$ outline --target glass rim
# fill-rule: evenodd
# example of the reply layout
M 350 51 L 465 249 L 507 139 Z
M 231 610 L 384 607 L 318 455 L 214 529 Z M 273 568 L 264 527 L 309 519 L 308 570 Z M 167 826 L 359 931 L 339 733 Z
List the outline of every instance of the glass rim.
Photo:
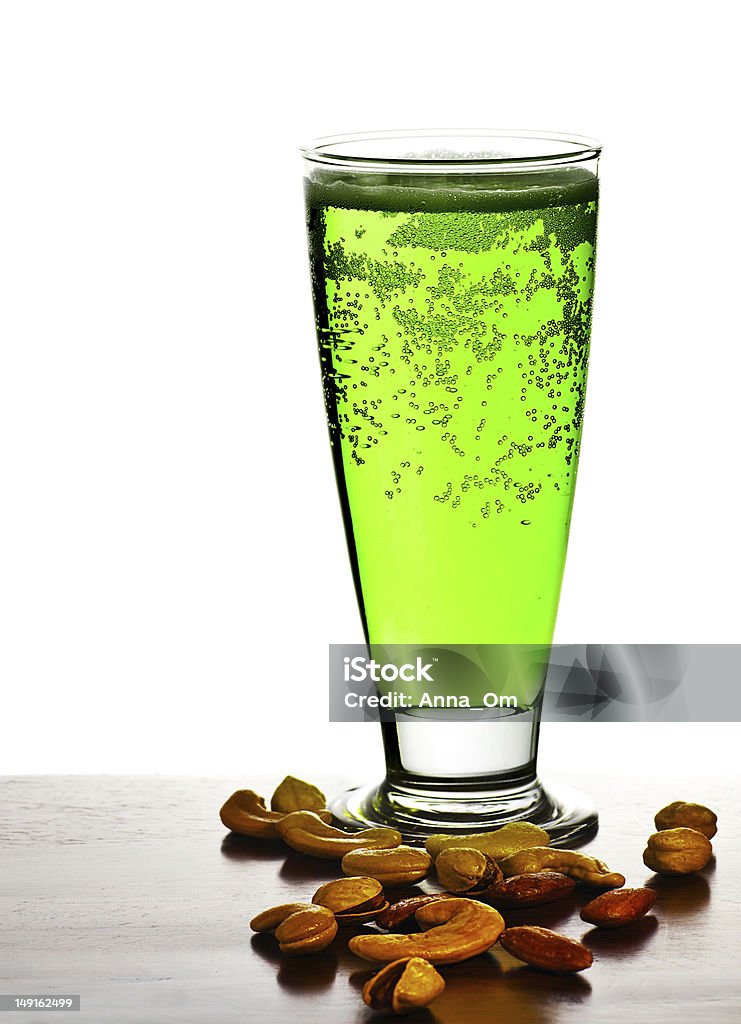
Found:
M 372 170 L 455 171 L 521 169 L 545 167 L 586 162 L 599 158 L 602 146 L 596 139 L 572 133 L 510 129 L 400 129 L 396 130 L 344 133 L 320 137 L 299 148 L 301 153 L 308 162 L 338 167 Z M 424 139 L 459 143 L 468 140 L 473 144 L 513 143 L 532 152 L 457 153 L 434 150 L 428 154 L 383 155 L 383 146 L 392 149 L 405 141 L 418 146 Z M 353 151 L 371 148 L 371 153 Z M 374 143 L 380 152 L 372 152 Z

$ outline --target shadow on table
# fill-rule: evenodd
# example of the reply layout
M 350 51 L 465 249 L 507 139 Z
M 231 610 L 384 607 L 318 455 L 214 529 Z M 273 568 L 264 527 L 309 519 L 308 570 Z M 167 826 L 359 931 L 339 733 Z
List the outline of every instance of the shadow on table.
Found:
M 282 848 L 284 861 L 279 870 L 279 877 L 286 880 L 295 881 L 313 881 L 317 882 L 332 880 L 342 876 L 342 872 L 338 861 L 321 859 L 304 855 L 288 849 L 284 844 Z
M 262 959 L 278 967 L 276 979 L 282 989 L 313 991 L 331 986 L 334 982 L 338 967 L 338 959 L 336 951 L 331 948 L 311 956 L 290 958 L 281 953 L 274 936 L 266 934 L 256 934 L 251 937 L 251 948 Z
M 286 852 L 286 846 L 281 840 L 263 839 L 256 839 L 233 832 L 229 832 L 223 839 L 220 848 L 222 855 L 231 860 L 239 860 L 266 861 L 284 859 Z
M 651 915 L 643 918 L 629 925 L 619 928 L 609 929 L 591 928 L 582 937 L 582 941 L 595 953 L 600 956 L 618 955 L 625 953 L 632 953 L 649 941 L 659 931 L 659 922 L 655 916 Z
M 431 1008 L 433 1021 L 437 1010 L 441 1018 L 467 1024 L 477 1021 L 526 1021 L 530 1024 L 550 1024 L 554 1019 L 554 1010 L 558 1007 L 587 1004 L 592 992 L 591 984 L 583 975 L 562 976 L 543 973 L 516 961 L 499 948 L 495 953 L 487 953 L 459 964 L 438 967 L 446 982 L 446 989 Z M 357 970 L 349 975 L 349 984 L 359 992 L 365 983 L 376 971 L 370 964 L 369 969 Z
M 711 890 L 707 879 L 701 874 L 677 876 L 667 876 L 655 875 L 646 883 L 647 887 L 655 890 L 657 894 L 655 909 L 661 916 L 672 917 L 681 917 L 697 913 L 705 909 L 711 898 Z

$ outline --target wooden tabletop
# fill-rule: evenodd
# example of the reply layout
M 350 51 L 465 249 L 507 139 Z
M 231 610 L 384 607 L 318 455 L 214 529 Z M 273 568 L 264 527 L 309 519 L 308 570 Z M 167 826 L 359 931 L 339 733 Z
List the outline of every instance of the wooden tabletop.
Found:
M 371 966 L 347 952 L 345 930 L 324 954 L 294 959 L 282 958 L 272 937 L 250 934 L 247 921 L 258 911 L 281 902 L 308 900 L 319 885 L 341 873 L 333 863 L 305 858 L 280 844 L 245 840 L 225 832 L 217 816 L 221 803 L 235 787 L 259 788 L 259 780 L 146 777 L 36 777 L 0 778 L 0 973 L 0 993 L 80 993 L 82 1010 L 71 1019 L 95 1024 L 298 1021 L 302 1024 L 367 1024 L 380 1018 L 364 1006 L 359 992 Z M 586 941 L 594 953 L 594 967 L 571 978 L 545 975 L 521 964 L 499 948 L 462 964 L 442 969 L 448 988 L 431 1007 L 406 1019 L 431 1024 L 602 1022 L 720 1022 L 741 1020 L 741 972 L 739 968 L 739 926 L 741 922 L 741 840 L 733 785 L 655 780 L 650 783 L 591 774 L 585 785 L 601 811 L 601 833 L 585 848 L 625 874 L 629 885 L 651 884 L 659 893 L 652 915 L 622 931 L 594 932 L 578 918 L 578 907 L 589 898 L 585 891 L 552 906 L 505 914 L 508 924 L 537 923 Z M 673 799 L 700 799 L 719 813 L 719 833 L 714 842 L 716 856 L 702 873 L 678 879 L 659 879 L 643 866 L 641 857 L 654 812 Z M 10 1010 L 0 1023 L 49 1021 L 48 1012 Z

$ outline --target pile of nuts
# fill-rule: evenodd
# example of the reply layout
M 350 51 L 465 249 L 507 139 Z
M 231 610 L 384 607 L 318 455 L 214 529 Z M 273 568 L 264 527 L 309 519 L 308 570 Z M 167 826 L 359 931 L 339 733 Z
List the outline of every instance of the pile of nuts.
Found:
M 351 937 L 347 948 L 362 959 L 386 965 L 365 984 L 362 998 L 373 1010 L 404 1015 L 427 1005 L 444 991 L 445 981 L 435 966 L 455 964 L 485 952 L 498 942 L 510 955 L 542 971 L 558 974 L 576 973 L 592 966 L 592 953 L 585 944 L 540 926 L 507 927 L 500 911 L 547 904 L 570 894 L 578 884 L 604 891 L 581 908 L 580 919 L 601 930 L 627 926 L 649 913 L 657 898 L 652 888 L 625 888 L 625 878 L 598 859 L 576 852 L 550 848 L 548 832 L 529 822 L 514 822 L 489 833 L 461 836 L 430 836 L 423 849 L 403 845 L 401 833 L 388 827 L 349 832 L 333 827 L 324 795 L 314 786 L 290 776 L 277 787 L 268 810 L 262 797 L 250 790 L 236 791 L 219 812 L 223 825 L 235 832 L 255 838 L 281 838 L 289 847 L 309 856 L 340 861 L 344 877 L 322 884 L 307 903 L 284 903 L 260 913 L 249 923 L 253 931 L 273 933 L 283 954 L 290 956 L 312 954 L 328 948 L 342 927 L 373 922 L 377 930 Z M 659 874 L 682 875 L 702 870 L 712 855 L 711 839 L 717 832 L 717 817 L 708 807 L 677 801 L 659 811 L 643 857 L 645 865 Z M 444 892 L 389 901 L 385 889 L 409 887 L 434 873 Z

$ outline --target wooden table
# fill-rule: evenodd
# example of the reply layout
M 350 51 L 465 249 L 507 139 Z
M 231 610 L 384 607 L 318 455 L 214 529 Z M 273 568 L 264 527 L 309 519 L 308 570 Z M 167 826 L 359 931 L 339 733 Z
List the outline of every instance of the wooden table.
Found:
M 2 993 L 80 993 L 82 1009 L 72 1020 L 100 1023 L 283 1022 L 350 1024 L 379 1020 L 361 1001 L 360 991 L 370 966 L 348 953 L 342 937 L 320 956 L 282 959 L 271 936 L 252 936 L 246 923 L 255 912 L 281 902 L 309 899 L 317 886 L 340 873 L 335 865 L 297 855 L 279 844 L 242 840 L 223 831 L 217 809 L 232 790 L 257 780 L 144 777 L 34 777 L 0 779 L 0 964 Z M 443 971 L 448 988 L 432 1007 L 407 1019 L 432 1024 L 600 1022 L 701 1022 L 708 1024 L 741 1020 L 741 972 L 739 964 L 741 845 L 733 786 L 656 780 L 649 785 L 591 774 L 586 786 L 602 810 L 601 833 L 587 848 L 627 876 L 629 885 L 654 884 L 660 894 L 653 915 L 624 930 L 597 933 L 580 921 L 577 908 L 587 895 L 546 907 L 506 914 L 508 923 L 539 923 L 587 941 L 594 953 L 595 965 L 582 975 L 562 978 L 545 975 L 521 964 L 499 949 Z M 675 880 L 654 878 L 640 860 L 654 811 L 671 800 L 695 797 L 713 806 L 721 818 L 715 860 L 700 874 Z M 0 1015 L 0 1023 L 49 1021 L 48 1012 L 12 1011 Z

